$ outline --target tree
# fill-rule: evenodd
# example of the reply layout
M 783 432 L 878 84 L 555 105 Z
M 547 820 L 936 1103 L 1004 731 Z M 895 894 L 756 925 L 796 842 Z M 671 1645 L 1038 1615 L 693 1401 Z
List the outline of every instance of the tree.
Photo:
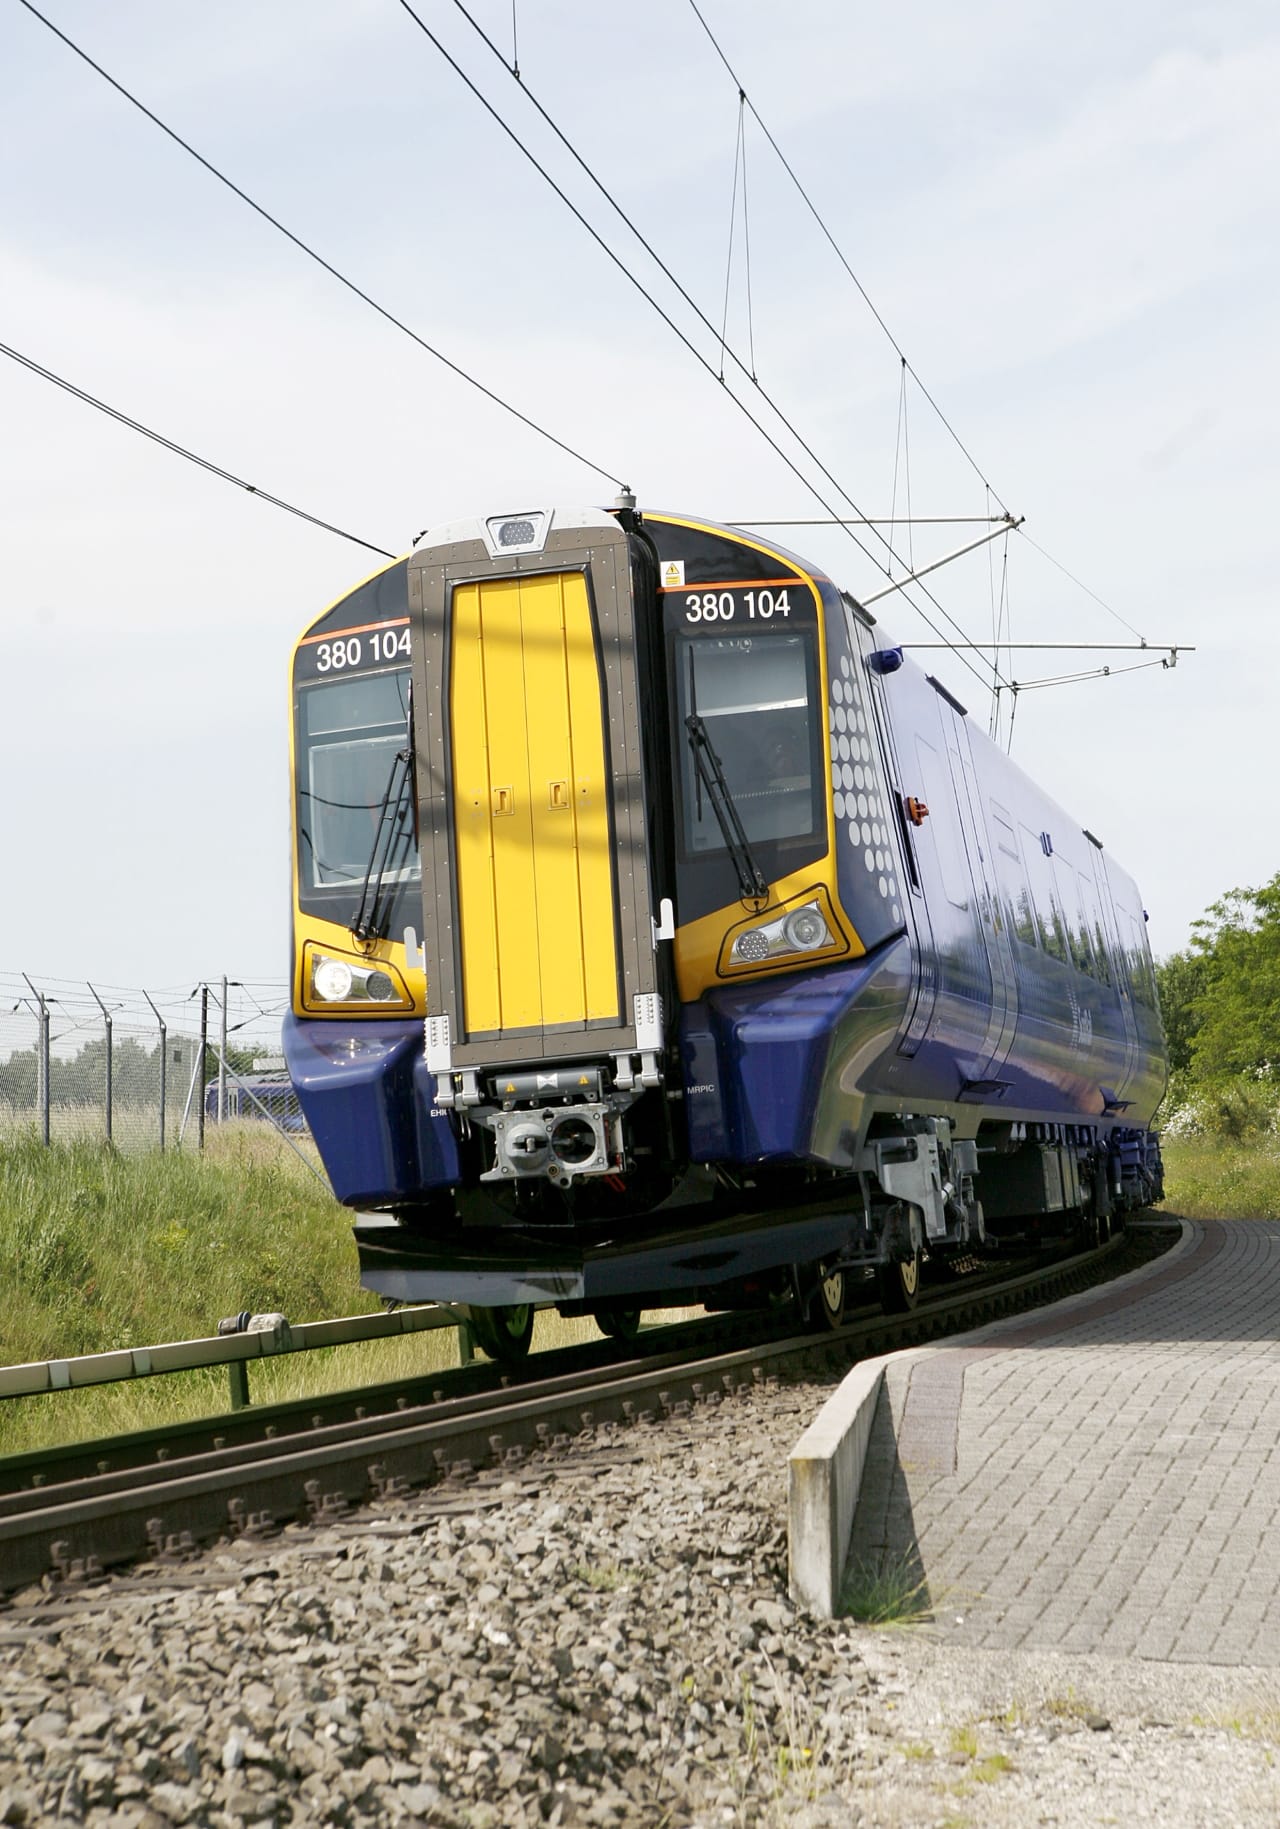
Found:
M 1280 877 L 1280 873 L 1260 888 L 1232 889 L 1193 924 L 1192 952 L 1204 975 L 1189 1004 L 1196 1026 L 1189 1038 L 1191 1063 L 1198 1077 L 1280 1071 Z
M 1202 1014 L 1197 1001 L 1205 988 L 1208 976 L 1208 960 L 1203 954 L 1188 950 L 1173 954 L 1156 964 L 1155 971 L 1159 1001 L 1166 1037 L 1170 1066 L 1174 1072 L 1186 1072 L 1191 1066 L 1193 1041 L 1201 1026 Z

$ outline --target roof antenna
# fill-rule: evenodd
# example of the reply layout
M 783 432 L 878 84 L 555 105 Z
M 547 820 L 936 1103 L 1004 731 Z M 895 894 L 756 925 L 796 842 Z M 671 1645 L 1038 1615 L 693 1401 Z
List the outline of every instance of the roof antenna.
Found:
M 615 501 L 614 507 L 615 511 L 634 510 L 636 506 L 636 498 L 629 485 L 625 482 L 620 485 L 620 491 Z

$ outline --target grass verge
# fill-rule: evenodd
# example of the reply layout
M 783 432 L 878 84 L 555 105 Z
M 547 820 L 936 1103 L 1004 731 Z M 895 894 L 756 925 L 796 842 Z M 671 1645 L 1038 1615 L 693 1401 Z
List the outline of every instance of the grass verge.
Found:
M 293 1323 L 378 1309 L 377 1299 L 360 1289 L 349 1214 L 268 1127 L 245 1122 L 219 1127 L 204 1150 L 125 1157 L 99 1141 L 81 1140 L 43 1147 L 35 1130 L 0 1138 L 0 1364 L 22 1363 L 212 1334 L 220 1318 L 243 1310 L 283 1312 Z M 18 1453 L 226 1412 L 230 1405 L 227 1369 L 211 1369 L 0 1402 L 0 1454 Z M 426 1378 L 457 1363 L 457 1335 L 443 1331 L 253 1362 L 249 1379 L 255 1403 L 288 1401 L 332 1390 L 399 1379 Z M 599 1337 L 592 1321 L 565 1322 L 551 1312 L 537 1316 L 534 1349 Z
M 1161 1147 L 1165 1165 L 1166 1196 L 1163 1210 L 1194 1219 L 1272 1219 L 1280 1217 L 1280 1137 L 1272 1135 L 1245 1141 L 1204 1136 L 1162 1137 Z

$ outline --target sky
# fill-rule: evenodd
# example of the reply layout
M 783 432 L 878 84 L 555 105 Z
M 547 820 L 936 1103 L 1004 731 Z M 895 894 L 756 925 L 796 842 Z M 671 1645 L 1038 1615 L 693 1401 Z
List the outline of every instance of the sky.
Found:
M 462 516 L 613 499 L 620 478 L 647 504 L 733 520 L 795 520 L 843 514 L 1025 515 L 1025 529 L 929 578 L 940 606 L 973 639 L 989 638 L 1002 578 L 1014 640 L 1178 644 L 1177 668 L 1119 672 L 1152 654 L 1020 652 L 1001 663 L 1020 682 L 1112 664 L 1113 677 L 1019 693 L 1012 754 L 1138 878 L 1157 955 L 1176 950 L 1217 895 L 1280 871 L 1275 555 L 1280 19 L 1273 5 L 1156 0 L 851 6 L 826 0 L 698 0 L 733 80 L 687 0 L 654 0 L 630 12 L 552 0 L 471 0 L 477 26 L 519 61 L 518 84 L 452 0 L 420 0 L 417 13 L 491 106 L 491 114 L 397 0 L 42 0 L 47 16 L 211 162 L 421 337 L 580 455 L 571 456 L 484 398 L 308 259 L 108 86 L 18 0 L 0 3 L 0 341 L 258 487 L 395 553 L 422 528 Z M 378 563 L 374 556 L 182 461 L 0 356 L 0 856 L 0 971 L 147 986 L 210 977 L 283 981 L 289 957 L 287 663 L 301 629 Z M 857 596 L 883 585 L 884 571 L 839 527 L 777 533 Z M 540 120 L 539 101 L 716 328 L 708 333 Z M 992 706 L 982 659 L 935 652 L 922 657 L 987 729 Z M 502 130 L 504 119 L 695 347 L 700 363 Z M 891 530 L 900 565 L 928 563 L 980 530 L 927 524 Z M 875 610 L 896 638 L 935 639 L 898 595 Z M 737 82 L 747 91 L 745 259 Z M 793 457 L 790 468 L 733 402 L 736 393 Z M 820 226 L 760 129 L 761 119 L 818 212 Z M 761 392 L 719 351 L 720 323 Z M 770 413 L 766 393 L 806 441 L 810 458 Z

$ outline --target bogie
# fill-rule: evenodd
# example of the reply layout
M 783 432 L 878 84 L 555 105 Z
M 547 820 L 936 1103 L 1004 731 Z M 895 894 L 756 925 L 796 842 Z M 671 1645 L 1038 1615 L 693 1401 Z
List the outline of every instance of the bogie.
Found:
M 468 1318 L 475 1344 L 493 1361 L 507 1365 L 518 1364 L 527 1357 L 533 1333 L 535 1310 L 530 1304 L 486 1308 L 471 1306 Z

